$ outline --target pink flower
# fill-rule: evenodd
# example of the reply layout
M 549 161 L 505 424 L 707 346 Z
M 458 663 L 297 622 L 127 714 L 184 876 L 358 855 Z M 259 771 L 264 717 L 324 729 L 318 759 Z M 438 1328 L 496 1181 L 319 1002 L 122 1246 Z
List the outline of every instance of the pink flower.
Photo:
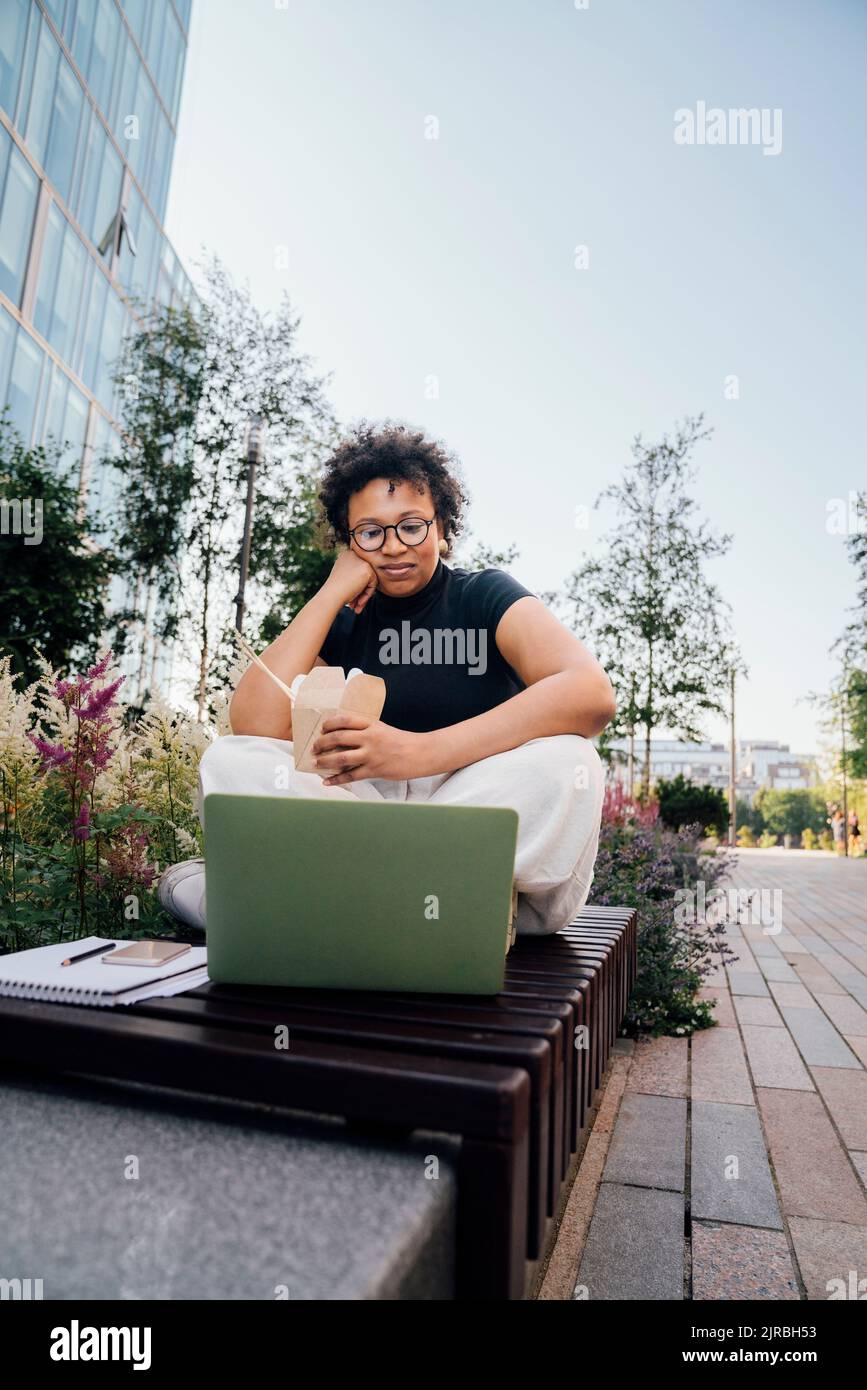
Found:
M 72 752 L 59 744 L 53 745 L 33 734 L 27 733 L 28 738 L 40 754 L 43 760 L 44 769 L 60 767 L 72 757 Z
M 78 840 L 86 840 L 90 838 L 90 815 L 88 803 L 83 801 L 77 818 L 74 825 L 73 832 L 74 838 Z
M 105 654 L 96 664 L 86 671 L 86 676 L 90 682 L 98 678 L 105 674 L 113 653 L 109 650 Z
M 122 676 L 114 682 L 104 687 L 91 696 L 87 703 L 74 711 L 80 719 L 90 719 L 99 720 L 114 704 L 117 691 L 126 678 Z

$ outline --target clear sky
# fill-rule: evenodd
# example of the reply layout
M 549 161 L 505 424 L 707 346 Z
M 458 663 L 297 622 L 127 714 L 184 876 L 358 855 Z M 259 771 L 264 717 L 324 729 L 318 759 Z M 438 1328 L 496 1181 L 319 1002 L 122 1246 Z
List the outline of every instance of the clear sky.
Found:
M 740 696 L 739 735 L 783 739 L 799 752 L 818 747 L 813 712 L 801 697 L 832 679 L 828 647 L 843 625 L 855 588 L 842 537 L 826 531 L 828 503 L 867 483 L 862 416 L 867 397 L 865 207 L 867 4 L 858 0 L 588 0 L 438 0 L 195 0 L 166 230 L 190 271 L 203 248 L 216 252 L 265 309 L 287 288 L 302 319 L 301 344 L 332 377 L 331 395 L 340 420 L 393 417 L 410 421 L 443 438 L 462 460 L 473 502 L 470 519 L 475 536 L 495 546 L 519 545 L 513 574 L 535 591 L 557 588 L 603 535 L 606 517 L 593 512 L 589 532 L 575 529 L 575 512 L 622 472 L 635 433 L 654 439 L 686 414 L 704 410 L 716 434 L 697 452 L 696 498 L 713 525 L 735 537 L 730 552 L 709 569 L 733 608 L 735 631 L 751 672 Z M 675 111 L 759 107 L 782 133 L 780 153 L 764 154 L 762 143 L 676 144 Z M 589 266 L 575 268 L 575 247 L 588 247 Z M 739 399 L 726 398 L 726 377 L 738 378 Z

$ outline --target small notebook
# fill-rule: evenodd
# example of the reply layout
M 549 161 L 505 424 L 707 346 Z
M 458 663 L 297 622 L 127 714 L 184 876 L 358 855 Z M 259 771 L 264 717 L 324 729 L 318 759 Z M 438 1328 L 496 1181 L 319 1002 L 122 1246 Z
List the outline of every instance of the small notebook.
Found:
M 0 996 L 103 1007 L 134 1003 L 153 997 L 162 997 L 183 992 L 208 982 L 206 947 L 194 947 L 162 967 L 106 965 L 99 955 L 63 968 L 60 962 L 77 954 L 100 946 L 127 945 L 132 943 L 89 937 L 69 942 L 35 948 L 0 957 Z

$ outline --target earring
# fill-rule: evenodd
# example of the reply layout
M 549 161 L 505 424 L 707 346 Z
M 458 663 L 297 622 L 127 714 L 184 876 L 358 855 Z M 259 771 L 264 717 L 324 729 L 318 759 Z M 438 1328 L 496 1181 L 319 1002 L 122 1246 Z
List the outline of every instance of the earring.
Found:
M 447 541 L 444 539 L 440 539 L 439 544 L 439 552 L 441 556 L 445 556 L 448 552 L 449 547 Z

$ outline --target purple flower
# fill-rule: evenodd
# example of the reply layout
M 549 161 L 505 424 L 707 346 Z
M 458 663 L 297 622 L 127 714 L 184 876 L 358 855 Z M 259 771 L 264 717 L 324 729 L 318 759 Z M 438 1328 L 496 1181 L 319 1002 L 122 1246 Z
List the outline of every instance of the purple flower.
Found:
M 86 675 L 89 681 L 99 679 L 107 670 L 112 654 L 110 650 L 98 661 L 98 663 L 87 670 Z
M 126 678 L 122 676 L 115 681 L 104 687 L 91 697 L 87 704 L 83 705 L 75 711 L 80 719 L 100 719 L 113 704 L 117 691 Z
M 73 835 L 76 840 L 87 840 L 90 836 L 90 815 L 88 803 L 83 801 L 73 829 Z
M 28 732 L 27 736 L 41 756 L 45 767 L 58 768 L 68 761 L 72 755 L 71 750 L 65 749 L 62 744 L 53 745 L 33 734 Z

